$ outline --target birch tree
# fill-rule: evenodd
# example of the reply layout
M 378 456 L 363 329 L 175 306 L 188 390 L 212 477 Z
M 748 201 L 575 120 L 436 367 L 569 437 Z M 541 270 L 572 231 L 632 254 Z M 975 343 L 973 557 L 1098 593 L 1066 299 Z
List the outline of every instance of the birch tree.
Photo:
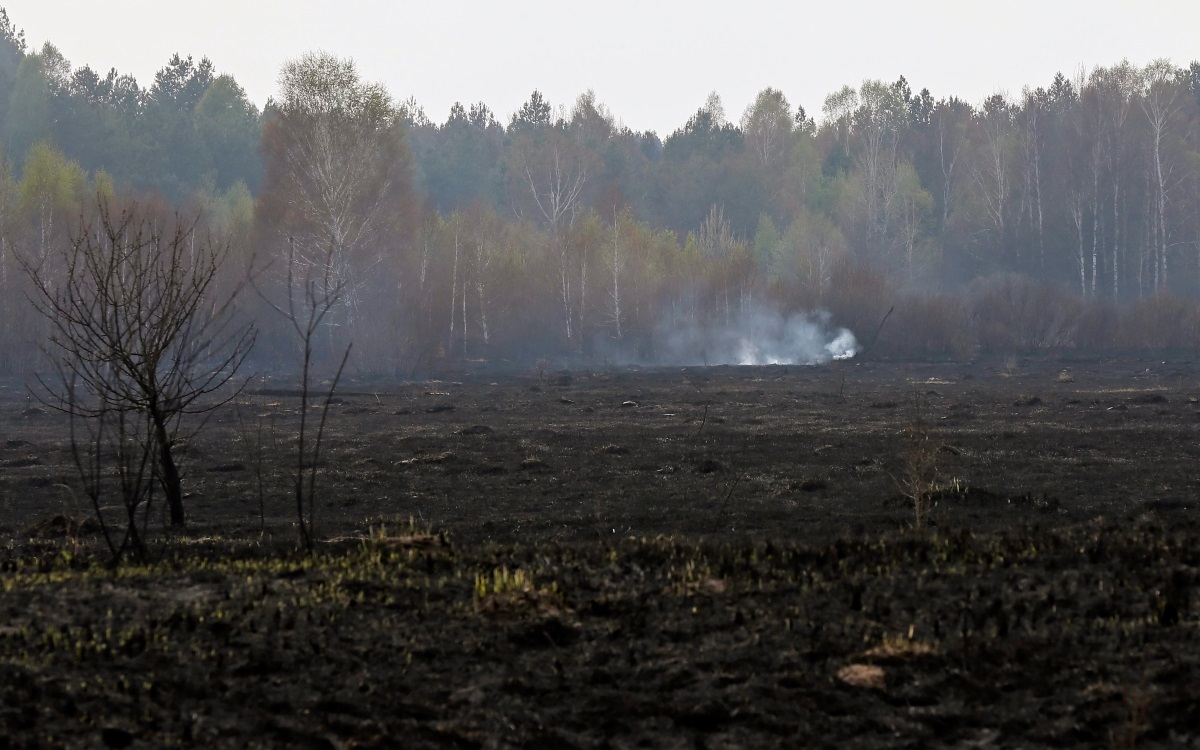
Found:
M 39 263 L 49 255 L 52 247 L 65 233 L 66 222 L 78 217 L 82 207 L 82 199 L 87 190 L 87 175 L 77 163 L 66 158 L 61 151 L 45 142 L 37 142 L 30 150 L 25 164 L 23 177 L 19 185 L 19 209 L 33 235 L 29 243 Z
M 846 260 L 848 253 L 846 240 L 836 226 L 823 214 L 804 211 L 791 224 L 784 236 L 785 252 L 785 265 L 813 305 L 822 308 L 826 303 L 831 291 L 835 267 Z
M 0 150 L 0 371 L 12 369 L 13 361 L 17 355 L 16 317 L 17 309 L 23 301 L 15 277 L 15 262 L 12 233 L 19 196 L 16 182 L 13 176 L 10 164 Z M 0 15 L 0 33 L 3 32 L 4 17 Z
M 1045 217 L 1043 191 L 1044 154 L 1046 137 L 1046 122 L 1048 114 L 1048 95 L 1042 87 L 1032 92 L 1027 86 L 1023 91 L 1023 106 L 1018 116 L 1023 157 L 1024 197 L 1024 215 L 1028 217 L 1030 229 L 1036 240 L 1039 266 L 1045 266 Z
M 1149 124 L 1151 139 L 1150 147 L 1154 197 L 1152 234 L 1154 287 L 1156 291 L 1164 289 L 1168 282 L 1168 257 L 1169 239 L 1167 218 L 1168 196 L 1168 184 L 1172 165 L 1167 162 L 1168 156 L 1165 152 L 1165 141 L 1182 108 L 1183 98 L 1178 72 L 1168 60 L 1159 59 L 1150 63 L 1144 71 L 1144 81 L 1140 103 Z
M 1126 184 L 1124 180 L 1125 163 L 1129 149 L 1128 117 L 1140 85 L 1141 73 L 1125 59 L 1114 67 L 1097 69 L 1093 79 L 1103 87 L 1102 95 L 1105 103 L 1108 169 L 1112 190 L 1111 198 L 1110 253 L 1111 292 L 1114 300 L 1119 299 L 1121 292 L 1121 270 L 1125 254 L 1125 236 L 1128 219 L 1124 214 Z
M 767 170 L 773 167 L 783 169 L 791 143 L 791 136 L 795 123 L 788 100 L 779 89 L 766 88 L 758 93 L 753 103 L 747 107 L 740 124 L 746 143 L 761 169 Z
M 614 215 L 611 228 L 611 238 L 606 250 L 604 259 L 608 276 L 607 317 L 614 329 L 614 337 L 618 342 L 623 339 L 622 325 L 626 315 L 623 308 L 622 285 L 628 262 L 627 244 L 630 240 L 627 226 L 631 223 L 631 218 L 626 210 Z
M 499 217 L 488 207 L 480 203 L 473 206 L 467 214 L 472 265 L 471 274 L 471 285 L 475 293 L 479 332 L 482 343 L 486 347 L 490 344 L 489 313 L 491 305 L 490 291 L 494 268 L 501 244 L 504 240 L 505 228 Z M 464 334 L 466 331 L 466 320 L 464 311 Z
M 962 161 L 961 157 L 969 144 L 968 136 L 971 108 L 959 99 L 941 100 L 932 111 L 931 124 L 936 142 L 937 170 L 935 174 L 940 178 L 940 210 L 939 234 L 944 237 L 950 223 L 950 218 L 957 208 L 956 201 Z
M 1083 242 L 1083 217 L 1090 217 L 1090 251 L 1080 256 L 1082 285 L 1081 294 L 1085 296 L 1096 296 L 1102 237 L 1101 219 L 1102 215 L 1100 184 L 1105 157 L 1107 120 L 1104 115 L 1098 87 L 1081 85 L 1079 99 L 1074 118 L 1078 152 L 1086 163 L 1075 166 L 1075 177 L 1087 182 L 1087 188 L 1076 186 L 1076 200 L 1078 205 L 1071 209 Z M 1087 194 L 1086 208 L 1081 196 Z
M 996 94 L 985 101 L 980 119 L 981 140 L 978 157 L 973 170 L 974 181 L 983 199 L 986 217 L 996 239 L 998 252 L 1005 253 L 1008 225 L 1010 182 L 1010 155 L 1013 131 L 1013 109 L 1002 94 Z M 1018 249 L 1015 260 L 1020 262 L 1020 254 Z
M 279 76 L 281 96 L 274 110 L 270 112 L 264 138 L 267 172 L 260 204 L 267 228 L 286 243 L 302 275 L 309 269 L 323 269 L 327 259 L 330 273 L 312 273 L 312 278 L 325 279 L 338 290 L 339 324 L 354 330 L 365 322 L 368 287 L 374 282 L 388 285 L 379 294 L 399 298 L 401 289 L 395 255 L 412 210 L 408 170 L 408 154 L 397 109 L 383 85 L 363 82 L 353 61 L 314 51 L 285 64 Z
M 744 310 L 748 305 L 752 277 L 753 257 L 748 243 L 734 235 L 730 223 L 721 206 L 712 205 L 708 215 L 696 234 L 696 240 L 701 257 L 705 260 L 715 277 L 716 287 L 716 302 L 726 325 L 730 324 L 733 318 L 734 308 L 731 298 L 731 291 L 737 291 L 737 309 Z
M 588 182 L 591 167 L 589 155 L 570 140 L 563 128 L 544 126 L 538 130 L 522 130 L 510 154 L 510 168 L 516 194 L 514 198 L 518 216 L 532 219 L 546 229 L 550 255 L 555 261 L 565 336 L 569 343 L 575 344 L 579 333 L 575 324 L 575 300 L 580 282 L 576 278 L 581 271 L 568 235 L 583 205 L 583 191 Z
M 869 80 L 863 83 L 860 90 L 860 105 L 854 115 L 854 127 L 859 143 L 856 166 L 862 179 L 861 203 L 870 247 L 883 259 L 890 253 L 890 234 L 895 206 L 899 133 L 904 115 L 901 99 L 897 96 L 897 89 L 882 82 Z
M 835 130 L 845 152 L 849 150 L 849 139 L 852 127 L 852 118 L 859 105 L 858 91 L 848 85 L 844 85 L 841 89 L 826 96 L 822 109 L 825 124 Z

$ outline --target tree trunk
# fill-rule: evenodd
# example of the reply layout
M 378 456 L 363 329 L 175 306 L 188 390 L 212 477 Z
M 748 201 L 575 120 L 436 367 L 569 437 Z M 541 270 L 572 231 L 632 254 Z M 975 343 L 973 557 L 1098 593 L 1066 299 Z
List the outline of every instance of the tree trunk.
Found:
M 1077 236 L 1077 263 L 1079 271 L 1080 292 L 1082 296 L 1086 297 L 1087 288 L 1086 279 L 1086 260 L 1083 235 L 1083 220 L 1081 202 L 1078 198 L 1073 197 L 1070 203 L 1070 209 Z
M 1100 226 L 1100 217 L 1101 213 L 1099 184 L 1100 158 L 1099 145 L 1093 149 L 1092 177 L 1092 192 L 1091 196 L 1092 206 L 1091 216 L 1092 220 L 1090 287 L 1090 295 L 1095 298 L 1097 290 L 1099 247 L 1101 231 Z
M 486 310 L 486 301 L 485 286 L 481 278 L 476 280 L 475 287 L 477 292 L 482 340 L 485 346 L 489 343 L 489 335 Z
M 1164 289 L 1168 283 L 1166 208 L 1166 185 L 1161 156 L 1161 132 L 1156 130 L 1154 147 L 1155 166 L 1157 181 L 1157 212 L 1159 260 L 1161 267 L 1161 278 L 1159 282 Z
M 1119 200 L 1120 194 L 1119 179 L 1114 168 L 1113 179 L 1113 223 L 1111 231 L 1113 239 L 1111 257 L 1112 269 L 1112 292 L 1114 302 L 1119 301 L 1120 259 L 1121 236 L 1119 220 Z
M 579 316 L 578 327 L 581 338 L 584 334 L 586 323 L 587 287 L 587 253 L 581 248 L 580 257 L 580 279 L 579 302 Z
M 152 405 L 150 414 L 154 429 L 155 439 L 158 445 L 160 479 L 169 511 L 171 525 L 178 528 L 184 526 L 186 521 L 183 503 L 181 477 L 173 455 L 172 442 L 164 415 Z
M 573 342 L 572 311 L 569 261 L 568 253 L 564 246 L 559 250 L 561 285 L 560 294 L 563 307 L 565 330 L 568 342 Z M 557 240 L 557 232 L 555 234 Z
M 449 342 L 449 351 L 453 352 L 454 342 L 457 300 L 459 253 L 459 238 L 456 231 L 454 238 L 454 251 L 452 271 L 450 313 Z

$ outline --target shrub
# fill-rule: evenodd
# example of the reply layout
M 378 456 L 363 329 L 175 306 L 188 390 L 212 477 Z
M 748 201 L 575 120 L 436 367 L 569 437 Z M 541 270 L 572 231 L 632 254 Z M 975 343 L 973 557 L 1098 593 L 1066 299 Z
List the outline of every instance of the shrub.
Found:
M 894 315 L 880 335 L 880 347 L 890 353 L 913 357 L 950 355 L 960 360 L 969 360 L 974 353 L 976 342 L 966 306 L 960 298 L 949 295 L 936 295 L 927 297 L 913 296 L 906 297 L 897 302 Z
M 1105 353 L 1117 348 L 1122 316 L 1120 309 L 1114 305 L 1106 302 L 1090 302 L 1082 305 L 1076 324 L 1072 343 L 1077 348 L 1088 352 Z
M 1200 310 L 1195 300 L 1186 300 L 1169 293 L 1160 293 L 1131 303 L 1121 314 L 1117 344 L 1119 348 L 1129 351 L 1158 351 L 1167 349 L 1196 348 L 1200 342 Z
M 896 296 L 894 286 L 885 274 L 863 262 L 848 260 L 837 265 L 834 270 L 831 283 L 831 293 L 828 300 L 828 309 L 835 321 L 865 339 L 875 331 L 893 304 Z
M 1069 345 L 1081 310 L 1081 301 L 1055 285 L 1036 281 L 1017 274 L 998 274 L 976 280 L 967 288 L 967 300 L 979 345 L 987 349 L 1002 350 L 1048 348 Z

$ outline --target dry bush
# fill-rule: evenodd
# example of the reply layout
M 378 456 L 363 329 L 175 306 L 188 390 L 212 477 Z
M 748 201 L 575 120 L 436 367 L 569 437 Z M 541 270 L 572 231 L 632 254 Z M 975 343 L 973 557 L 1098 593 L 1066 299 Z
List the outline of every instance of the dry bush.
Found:
M 117 559 L 130 543 L 135 553 L 145 552 L 136 528 L 140 508 L 147 514 L 155 483 L 162 488 L 173 526 L 184 526 L 183 486 L 177 447 L 199 428 L 197 418 L 235 397 L 241 386 L 227 390 L 255 340 L 254 325 L 235 323 L 230 310 L 239 290 L 231 289 L 226 297 L 217 297 L 212 285 L 228 250 L 209 241 L 196 241 L 194 221 L 131 205 L 118 213 L 103 202 L 94 221 L 81 218 L 77 231 L 45 258 L 21 258 L 25 271 L 35 290 L 29 305 L 44 318 L 50 330 L 43 348 L 56 373 L 39 379 L 38 399 L 71 417 L 71 445 L 85 489 L 102 521 L 101 502 L 109 477 L 115 470 L 126 512 L 127 536 L 119 549 L 108 541 Z M 116 467 L 106 465 L 109 450 L 116 453 Z M 85 438 L 76 431 L 78 421 Z
M 918 395 L 914 398 L 912 419 L 904 429 L 901 440 L 898 471 L 892 477 L 897 490 L 913 510 L 914 528 L 920 530 L 926 527 L 932 510 L 940 472 L 939 459 L 940 446 L 931 433 L 927 415 L 927 405 L 923 396 Z
M 863 335 L 870 331 L 874 331 L 894 304 L 896 293 L 893 283 L 885 274 L 865 263 L 858 261 L 848 260 L 838 264 L 834 269 L 828 301 L 828 310 L 838 324 Z
M 998 274 L 976 280 L 969 286 L 966 295 L 977 338 L 981 347 L 991 350 L 1017 350 L 1050 348 L 1069 345 L 1082 308 L 1081 301 L 1054 284 L 1039 282 L 1017 274 Z
M 910 296 L 897 302 L 895 314 L 881 333 L 880 346 L 890 353 L 917 357 L 950 355 L 960 360 L 969 360 L 975 351 L 976 344 L 967 307 L 960 298 L 949 295 L 937 295 L 928 297 Z
M 1200 343 L 1200 309 L 1196 301 L 1181 298 L 1169 293 L 1161 293 L 1133 302 L 1122 311 L 1116 342 L 1117 348 L 1128 351 L 1160 351 L 1168 349 L 1195 349 Z
M 1073 342 L 1075 347 L 1084 351 L 1102 353 L 1111 351 L 1117 346 L 1122 314 L 1120 308 L 1105 302 L 1091 302 L 1083 304 L 1075 328 Z

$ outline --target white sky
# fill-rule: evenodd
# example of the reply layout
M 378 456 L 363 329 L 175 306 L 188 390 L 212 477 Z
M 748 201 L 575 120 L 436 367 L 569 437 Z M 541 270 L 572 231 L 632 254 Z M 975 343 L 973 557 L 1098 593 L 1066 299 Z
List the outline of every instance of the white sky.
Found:
M 453 101 L 488 103 L 503 123 L 538 87 L 552 104 L 569 106 L 588 88 L 628 127 L 667 135 L 682 125 L 714 89 L 722 96 L 728 117 L 735 122 L 760 89 L 774 86 L 818 119 L 825 95 L 872 77 L 890 82 L 904 74 L 915 92 L 926 86 L 936 98 L 954 95 L 976 104 L 999 90 L 1016 96 L 1024 85 L 1048 85 L 1058 70 L 1066 74 L 1127 59 L 1139 66 L 1161 56 L 1183 66 L 1200 57 L 1200 0 L 911 0 L 787 2 L 780 0 L 591 0 L 494 0 L 490 2 L 453 2 L 446 0 L 212 0 L 201 3 L 147 0 L 0 0 L 16 27 L 24 29 L 31 49 L 51 40 L 76 68 L 88 63 L 102 75 L 111 67 L 133 75 L 146 87 L 174 52 L 212 59 L 218 71 L 232 74 L 260 107 L 276 90 L 276 76 L 283 61 L 317 48 L 355 59 L 365 79 L 382 82 L 399 101 L 413 95 L 435 122 L 443 121 Z

